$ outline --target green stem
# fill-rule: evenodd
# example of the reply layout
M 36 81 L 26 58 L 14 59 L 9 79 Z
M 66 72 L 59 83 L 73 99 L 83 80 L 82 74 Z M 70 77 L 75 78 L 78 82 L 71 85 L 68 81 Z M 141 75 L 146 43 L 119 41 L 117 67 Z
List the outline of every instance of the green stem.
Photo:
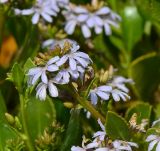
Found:
M 92 106 L 90 102 L 85 99 L 81 97 L 76 93 L 76 98 L 79 103 L 86 109 L 90 112 L 93 117 L 98 120 L 99 118 L 103 124 L 104 122 L 105 124 L 105 118 Z
M 22 119 L 22 123 L 24 131 L 24 133 L 27 137 L 26 144 L 28 148 L 28 151 L 34 151 L 34 148 L 31 142 L 29 133 L 27 127 L 25 115 L 25 102 L 24 98 L 22 94 L 20 94 L 20 106 Z

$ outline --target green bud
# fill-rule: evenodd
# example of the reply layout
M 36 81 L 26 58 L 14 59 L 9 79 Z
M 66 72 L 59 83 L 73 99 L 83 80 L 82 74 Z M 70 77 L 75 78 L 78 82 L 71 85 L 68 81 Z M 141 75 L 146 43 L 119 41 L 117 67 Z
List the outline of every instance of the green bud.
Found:
M 12 125 L 15 123 L 15 119 L 14 118 L 11 114 L 7 113 L 5 113 L 5 116 L 9 124 Z

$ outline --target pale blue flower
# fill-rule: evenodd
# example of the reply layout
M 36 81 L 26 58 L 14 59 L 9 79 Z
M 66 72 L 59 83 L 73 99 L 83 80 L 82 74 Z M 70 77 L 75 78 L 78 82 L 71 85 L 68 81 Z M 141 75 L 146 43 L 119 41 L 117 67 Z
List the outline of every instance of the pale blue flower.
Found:
M 84 7 L 71 5 L 67 7 L 67 10 L 63 11 L 63 14 L 66 20 L 65 30 L 67 34 L 71 35 L 74 33 L 76 26 L 79 26 L 81 29 L 82 33 L 85 38 L 87 38 L 91 37 L 91 31 L 93 27 L 94 29 L 96 34 L 98 34 L 102 33 L 104 27 L 105 34 L 107 35 L 111 35 L 112 32 L 111 27 L 112 26 L 118 28 L 118 22 L 121 21 L 121 17 L 115 13 L 109 8 L 105 6 L 97 10 L 91 12 Z
M 42 101 L 46 99 L 46 95 L 47 87 L 49 92 L 49 93 L 51 97 L 58 97 L 58 91 L 57 87 L 53 84 L 53 81 L 49 80 L 47 84 L 42 82 L 38 84 L 37 88 L 36 89 L 36 97 Z
M 86 53 L 78 51 L 76 51 L 80 48 L 79 45 L 75 44 L 73 44 L 71 49 L 70 52 L 62 56 L 58 62 L 56 64 L 59 66 L 63 66 L 61 65 L 65 64 L 68 60 L 70 69 L 74 71 L 75 70 L 77 70 L 77 66 L 80 65 L 84 68 L 86 68 L 91 62 L 91 61 L 90 57 Z
M 59 68 L 56 64 L 53 63 L 56 63 L 59 59 L 59 57 L 57 56 L 53 58 L 52 58 L 48 61 L 44 67 L 35 67 L 30 69 L 28 73 L 29 79 L 29 83 L 30 85 L 34 85 L 39 78 L 41 77 L 41 81 L 46 84 L 48 83 L 48 79 L 46 74 L 47 70 L 49 72 L 54 72 L 60 69 Z
M 153 150 L 155 145 L 157 144 L 156 149 L 156 151 L 160 151 L 160 136 L 151 134 L 151 135 L 148 136 L 146 140 L 146 142 L 149 142 L 148 151 L 152 151 Z
M 91 101 L 92 104 L 95 105 L 97 104 L 98 98 L 99 96 L 101 100 L 109 100 L 110 92 L 112 91 L 112 87 L 110 86 L 104 85 L 99 87 L 98 87 L 93 90 L 91 90 L 89 94 Z
M 118 89 L 113 89 L 111 92 L 112 96 L 114 101 L 118 102 L 119 101 L 122 99 L 124 101 L 128 101 L 126 100 L 131 98 L 130 97 L 127 93 L 122 91 Z
M 134 147 L 138 148 L 138 145 L 137 144 L 133 142 L 129 142 L 120 140 L 115 140 L 113 143 L 114 149 L 118 150 L 119 151 L 132 151 L 132 147 Z
M 77 70 L 74 70 L 74 71 L 69 68 L 60 70 L 56 76 L 55 75 L 54 81 L 57 83 L 62 84 L 66 84 L 70 82 L 70 78 L 74 79 L 72 80 L 77 80 L 80 76 L 81 80 L 83 76 L 85 71 L 81 66 L 77 66 Z
M 105 128 L 105 127 L 102 123 L 100 119 L 98 119 L 98 123 L 100 126 L 102 130 L 103 131 L 96 131 L 98 132 L 94 133 L 93 138 L 95 138 L 94 142 L 95 141 L 98 141 L 96 142 L 101 141 L 100 143 L 105 140 L 106 133 Z
M 4 3 L 8 2 L 8 0 L 0 0 L 0 3 Z
M 52 16 L 57 16 L 57 12 L 59 12 L 59 7 L 57 5 L 56 1 L 46 0 L 37 0 L 34 6 L 28 9 L 25 9 L 21 10 L 15 9 L 15 13 L 18 14 L 25 15 L 29 15 L 33 14 L 32 18 L 32 22 L 33 24 L 37 24 L 41 16 L 42 18 L 43 16 L 43 19 L 50 23 L 53 21 Z
M 111 83 L 110 85 L 113 87 L 118 88 L 118 89 L 123 91 L 127 93 L 129 92 L 129 90 L 125 85 L 126 83 L 130 83 L 133 84 L 134 83 L 132 79 L 127 79 L 121 76 L 118 76 L 114 77 L 114 78 Z

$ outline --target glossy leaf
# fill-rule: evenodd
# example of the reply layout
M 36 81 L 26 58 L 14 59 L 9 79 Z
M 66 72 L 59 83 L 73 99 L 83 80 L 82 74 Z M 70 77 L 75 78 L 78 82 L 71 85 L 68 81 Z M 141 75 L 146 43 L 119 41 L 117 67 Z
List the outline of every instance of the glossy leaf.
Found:
M 12 68 L 11 73 L 11 77 L 10 77 L 12 81 L 15 85 L 17 89 L 19 92 L 22 91 L 23 86 L 24 74 L 22 69 L 18 63 L 15 63 Z
M 106 123 L 105 126 L 106 128 L 106 132 L 109 136 L 110 137 L 113 139 L 116 139 L 129 140 L 130 136 L 130 133 L 129 128 L 126 121 L 120 116 L 113 112 L 109 111 L 108 111 L 106 119 Z
M 55 110 L 54 105 L 50 98 L 48 98 L 44 101 L 42 101 L 38 100 L 33 97 L 31 98 L 30 98 L 27 104 L 26 109 L 26 118 L 28 130 L 32 140 L 35 141 L 35 139 L 43 133 L 44 129 L 51 125 L 53 121 L 54 122 L 55 122 L 56 114 Z
M 160 61 L 160 57 L 154 55 L 156 54 L 152 53 L 141 57 L 132 62 L 132 64 L 129 71 L 130 71 L 129 73 L 130 77 L 134 80 L 135 84 L 133 86 L 135 91 L 141 100 L 148 101 L 152 98 L 153 94 L 157 87 L 160 82 L 160 67 L 159 69 Z
M 151 114 L 151 110 L 152 108 L 149 104 L 145 103 L 139 103 L 135 105 L 128 109 L 128 111 L 126 113 L 126 119 L 129 121 L 133 114 L 136 113 L 137 115 L 137 122 L 139 125 L 142 121 L 142 119 L 150 119 Z
M 122 33 L 125 47 L 127 51 L 131 51 L 136 43 L 141 39 L 143 32 L 143 20 L 138 11 L 136 7 L 134 6 L 129 6 L 125 7 L 122 13 Z
M 60 151 L 70 151 L 72 146 L 72 145 L 76 145 L 79 141 L 78 141 L 80 137 L 81 140 L 82 135 L 81 137 L 81 132 L 80 117 L 80 110 L 72 110 L 70 119 L 67 130 L 65 136 L 64 142 L 61 147 Z

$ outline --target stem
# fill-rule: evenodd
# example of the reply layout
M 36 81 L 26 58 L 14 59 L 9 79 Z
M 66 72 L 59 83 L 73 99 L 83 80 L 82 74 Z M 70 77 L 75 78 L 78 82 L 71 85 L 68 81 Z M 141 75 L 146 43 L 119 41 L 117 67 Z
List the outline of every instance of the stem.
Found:
M 26 143 L 27 146 L 29 151 L 34 151 L 34 148 L 31 142 L 29 134 L 27 127 L 26 121 L 25 118 L 25 102 L 24 98 L 22 94 L 20 94 L 20 106 L 22 119 L 22 123 L 24 131 L 24 134 L 27 136 Z
M 104 123 L 105 123 L 105 118 L 92 106 L 90 102 L 83 98 L 79 96 L 80 95 L 76 93 L 76 98 L 79 103 L 90 112 L 93 117 L 98 120 L 100 117 L 101 122 Z

